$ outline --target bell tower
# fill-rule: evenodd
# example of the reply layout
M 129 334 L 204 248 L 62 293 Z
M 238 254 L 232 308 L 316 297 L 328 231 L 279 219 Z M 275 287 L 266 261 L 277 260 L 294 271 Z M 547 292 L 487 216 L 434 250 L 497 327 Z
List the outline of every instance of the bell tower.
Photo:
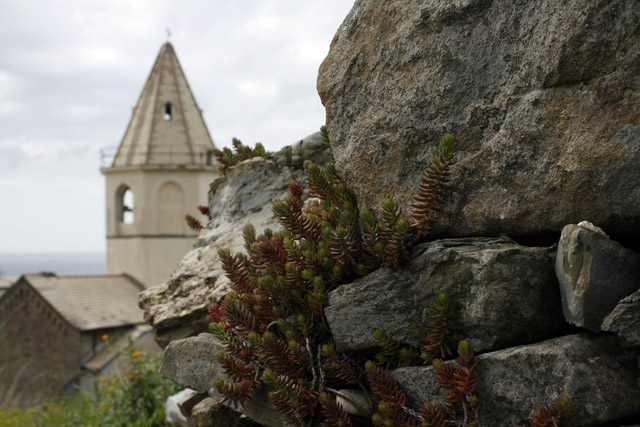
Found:
M 219 174 L 217 161 L 211 154 L 214 144 L 171 44 L 167 42 L 162 46 L 141 94 L 118 150 L 110 166 L 100 170 L 106 177 L 106 204 L 107 274 L 128 273 L 147 287 L 166 281 L 184 255 L 191 249 L 197 235 L 187 227 L 184 218 L 186 213 L 194 211 L 198 205 L 207 205 L 208 186 Z

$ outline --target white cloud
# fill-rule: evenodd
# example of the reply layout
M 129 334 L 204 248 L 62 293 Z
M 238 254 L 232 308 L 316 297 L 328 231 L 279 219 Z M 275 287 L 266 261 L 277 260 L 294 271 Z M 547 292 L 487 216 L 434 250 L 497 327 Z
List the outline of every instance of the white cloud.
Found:
M 77 51 L 73 53 L 73 56 L 80 59 L 79 65 L 87 67 L 92 67 L 113 66 L 122 62 L 124 58 L 121 52 L 113 46 L 104 45 L 102 46 L 86 46 L 80 47 Z
M 24 107 L 24 105 L 20 103 L 11 101 L 0 101 L 0 116 L 14 114 L 20 112 Z
M 16 75 L 0 69 L 0 98 L 6 97 L 20 88 L 20 78 Z
M 251 97 L 271 97 L 278 94 L 278 85 L 274 82 L 247 81 L 239 84 L 239 88 L 246 96 Z
M 253 32 L 262 32 L 271 30 L 277 28 L 281 21 L 279 17 L 272 15 L 260 15 L 248 20 L 246 26 L 247 29 Z
M 329 50 L 329 46 L 323 41 L 314 40 L 312 41 L 301 41 L 290 46 L 290 52 L 293 57 L 301 62 L 312 64 L 318 66 L 325 58 Z

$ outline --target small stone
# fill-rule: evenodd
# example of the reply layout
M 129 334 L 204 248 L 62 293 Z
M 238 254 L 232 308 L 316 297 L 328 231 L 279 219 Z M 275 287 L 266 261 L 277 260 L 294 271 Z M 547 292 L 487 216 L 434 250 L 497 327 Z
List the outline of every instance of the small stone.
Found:
M 640 347 L 640 289 L 636 292 L 621 300 L 612 311 L 604 320 L 602 324 L 602 331 L 615 332 L 619 338 L 623 347 Z
M 210 397 L 206 397 L 194 406 L 188 419 L 190 427 L 234 427 L 238 425 L 241 416 L 238 412 L 234 411 L 225 405 Z
M 164 351 L 159 372 L 164 377 L 169 378 L 181 385 L 200 392 L 205 392 L 215 398 L 222 399 L 213 385 L 214 380 L 225 377 L 216 359 L 216 354 L 224 350 L 224 346 L 211 334 L 203 333 L 195 337 L 177 340 L 170 343 Z
M 600 332 L 603 320 L 614 308 L 620 300 L 637 290 L 640 282 L 640 255 L 603 236 L 599 233 L 577 225 L 567 225 L 563 229 L 558 248 L 555 269 L 560 285 L 563 312 L 567 322 L 594 332 Z
M 371 401 L 362 390 L 340 389 L 336 397 L 337 402 L 348 414 L 365 417 L 369 417 L 374 413 L 372 406 Z
M 576 225 L 578 225 L 578 226 L 597 233 L 607 238 L 609 238 L 609 237 L 604 231 L 602 228 L 596 226 L 590 222 L 588 221 L 582 221 Z

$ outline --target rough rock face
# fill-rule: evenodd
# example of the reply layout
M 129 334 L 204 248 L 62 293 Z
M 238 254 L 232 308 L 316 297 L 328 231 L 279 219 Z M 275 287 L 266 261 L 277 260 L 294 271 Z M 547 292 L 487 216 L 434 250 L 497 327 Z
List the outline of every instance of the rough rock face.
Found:
M 602 326 L 602 330 L 616 333 L 623 347 L 640 347 L 640 289 L 638 291 L 621 300 L 608 316 L 604 320 Z
M 319 71 L 318 90 L 327 111 L 327 122 L 338 171 L 358 198 L 360 207 L 379 211 L 385 198 L 395 198 L 407 213 L 422 171 L 427 167 L 440 135 L 449 131 L 457 139 L 457 163 L 451 171 L 452 187 L 433 234 L 440 236 L 533 235 L 559 231 L 566 224 L 588 219 L 613 234 L 640 235 L 640 148 L 640 10 L 635 2 L 620 0 L 591 2 L 543 0 L 539 1 L 433 0 L 411 1 L 358 0 L 334 37 L 330 51 Z
M 197 336 L 173 341 L 164 351 L 159 373 L 163 376 L 169 378 L 184 386 L 200 392 L 205 392 L 212 396 L 220 398 L 213 384 L 213 380 L 223 375 L 221 368 L 215 361 L 216 354 L 224 349 L 223 345 L 211 334 L 204 333 Z
M 640 401 L 640 389 L 635 382 L 640 372 L 636 361 L 637 353 L 621 350 L 615 337 L 596 337 L 586 334 L 577 334 L 558 338 L 531 345 L 503 350 L 479 356 L 480 364 L 478 368 L 481 378 L 477 391 L 479 402 L 480 425 L 512 425 L 521 424 L 534 415 L 538 409 L 563 393 L 570 397 L 573 407 L 568 417 L 562 419 L 561 426 L 584 426 L 593 425 L 638 413 L 637 405 Z M 396 370 L 392 374 L 416 404 L 441 401 L 443 393 L 435 380 L 432 367 L 410 367 Z
M 600 332 L 602 322 L 620 300 L 640 288 L 640 255 L 607 238 L 601 234 L 579 226 L 570 224 L 563 228 L 558 248 L 555 266 L 556 273 L 559 280 L 564 316 L 569 323 L 596 332 Z
M 195 337 L 191 337 L 174 341 L 167 346 L 163 355 L 160 371 L 161 375 L 172 380 L 181 385 L 198 391 L 207 393 L 219 403 L 223 400 L 212 383 L 218 379 L 227 379 L 223 372 L 222 367 L 217 363 L 216 354 L 224 349 L 223 345 L 211 334 L 203 333 Z M 271 427 L 279 427 L 284 425 L 280 419 L 280 414 L 272 409 L 267 393 L 266 387 L 263 387 L 255 393 L 253 399 L 245 405 L 239 408 L 241 412 L 263 425 Z
M 208 224 L 209 230 L 202 232 L 194 249 L 187 254 L 166 283 L 148 289 L 140 294 L 139 305 L 145 312 L 145 320 L 153 326 L 158 343 L 163 347 L 173 340 L 189 336 L 207 329 L 206 314 L 207 305 L 222 298 L 228 291 L 229 281 L 224 275 L 218 255 L 218 249 L 225 248 L 235 251 L 243 251 L 242 228 L 251 222 L 259 233 L 267 227 L 280 228 L 272 216 L 271 208 L 273 199 L 286 197 L 287 187 L 291 181 L 304 179 L 303 162 L 307 160 L 324 165 L 329 159 L 329 151 L 325 146 L 318 132 L 267 158 L 254 158 L 229 169 L 225 175 L 212 183 L 210 193 L 210 207 L 213 219 Z
M 399 201 L 405 212 L 440 135 L 451 131 L 458 142 L 457 163 L 452 167 L 450 188 L 433 237 L 443 238 L 413 248 L 412 259 L 398 270 L 384 268 L 332 291 L 326 314 L 339 349 L 353 351 L 354 361 L 371 357 L 372 331 L 380 326 L 398 341 L 416 344 L 410 331 L 422 324 L 438 292 L 448 291 L 452 304 L 451 329 L 455 339 L 467 338 L 481 354 L 479 387 L 481 425 L 512 425 L 525 422 L 540 407 L 561 394 L 568 394 L 574 408 L 562 426 L 620 425 L 623 417 L 640 413 L 640 352 L 619 346 L 637 342 L 638 308 L 636 293 L 620 301 L 601 326 L 608 333 L 558 336 L 567 332 L 554 264 L 554 248 L 524 247 L 507 238 L 485 237 L 505 234 L 529 238 L 559 232 L 564 225 L 586 219 L 594 222 L 615 236 L 640 237 L 640 53 L 640 10 L 634 2 L 619 0 L 584 2 L 477 0 L 358 0 L 337 34 L 319 75 L 318 88 L 324 103 L 338 170 L 358 198 L 359 207 L 378 211 L 387 196 Z M 207 302 L 221 297 L 228 289 L 217 255 L 218 247 L 241 249 L 241 229 L 249 221 L 261 229 L 271 224 L 271 198 L 284 197 L 288 180 L 302 175 L 302 159 L 327 153 L 306 154 L 305 147 L 321 147 L 319 143 L 286 149 L 272 158 L 246 162 L 212 185 L 211 227 L 166 285 L 146 291 L 140 302 L 164 343 L 202 328 Z M 219 398 L 212 381 L 224 376 L 214 356 L 221 346 L 209 333 L 173 341 L 165 351 L 161 373 L 210 396 L 207 411 L 216 409 Z M 430 367 L 411 367 L 393 371 L 416 406 L 442 395 Z M 262 390 L 241 411 L 264 425 L 282 425 Z M 615 303 L 602 314 L 598 303 L 584 307 L 602 319 Z
M 468 339 L 478 351 L 482 352 L 556 336 L 567 330 L 567 325 L 562 317 L 557 281 L 553 269 L 554 251 L 550 248 L 522 247 L 506 237 L 498 238 L 472 238 L 439 240 L 416 247 L 411 260 L 406 266 L 397 270 L 382 268 L 350 284 L 342 286 L 331 292 L 326 315 L 339 350 L 350 351 L 376 346 L 371 332 L 381 327 L 397 341 L 420 345 L 412 336 L 413 329 L 424 326 L 427 313 L 441 291 L 449 293 L 451 301 L 451 314 L 450 327 L 455 339 Z

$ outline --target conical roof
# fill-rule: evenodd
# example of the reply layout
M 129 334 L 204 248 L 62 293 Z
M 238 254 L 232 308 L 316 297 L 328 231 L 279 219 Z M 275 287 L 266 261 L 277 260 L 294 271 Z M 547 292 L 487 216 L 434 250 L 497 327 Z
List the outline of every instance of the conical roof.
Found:
M 167 42 L 162 46 L 136 106 L 133 111 L 132 117 L 111 167 L 128 167 L 157 166 L 168 167 L 201 166 L 210 164 L 210 151 L 214 146 L 208 130 L 171 44 Z

